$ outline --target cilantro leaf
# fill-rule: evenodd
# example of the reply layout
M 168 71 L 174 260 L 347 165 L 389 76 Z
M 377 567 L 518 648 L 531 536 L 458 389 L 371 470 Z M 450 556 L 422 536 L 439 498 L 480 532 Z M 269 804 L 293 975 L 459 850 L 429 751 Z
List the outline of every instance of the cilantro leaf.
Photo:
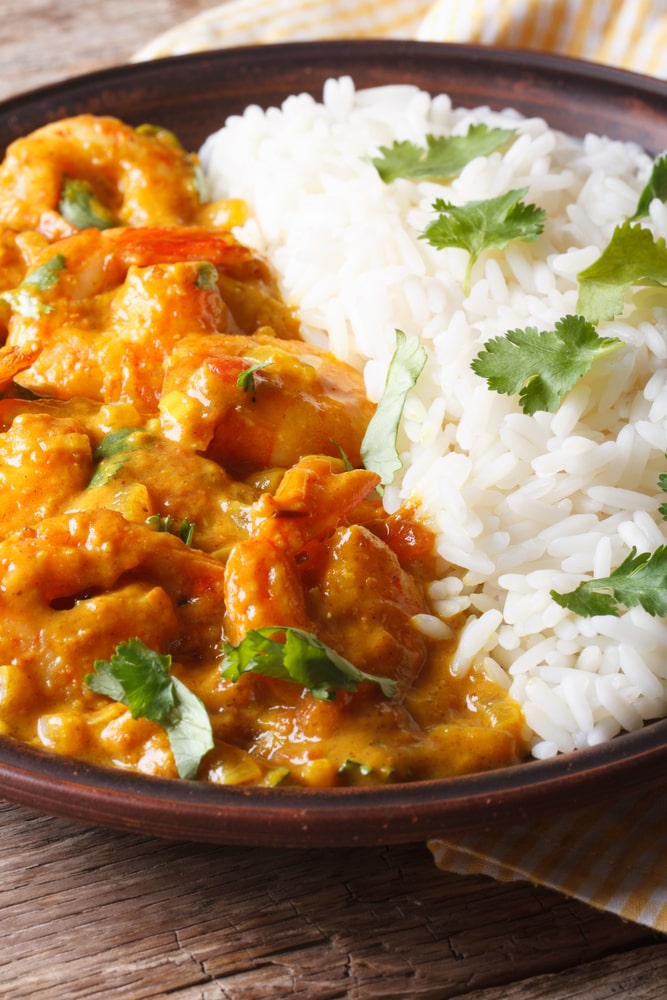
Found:
M 125 463 L 136 446 L 130 439 L 133 434 L 142 432 L 140 428 L 126 427 L 111 432 L 104 437 L 94 450 L 93 459 L 99 464 L 88 484 L 87 490 L 104 485 L 116 475 Z
M 478 157 L 487 155 L 507 143 L 515 135 L 514 131 L 488 127 L 484 124 L 471 124 L 466 135 L 454 135 L 437 138 L 431 135 L 426 135 L 426 149 L 408 141 L 395 141 L 391 147 L 380 146 L 380 156 L 371 161 L 386 184 L 400 177 L 415 180 L 427 179 L 444 180 L 456 176 L 469 162 Z
M 124 451 L 129 447 L 128 438 L 134 433 L 142 429 L 134 427 L 124 427 L 111 432 L 106 435 L 95 448 L 94 453 L 95 460 L 102 460 L 116 455 Z
M 634 547 L 627 558 L 608 577 L 589 580 L 581 584 L 572 592 L 563 595 L 551 590 L 551 596 L 559 605 L 585 617 L 604 615 L 619 616 L 619 604 L 628 607 L 641 606 L 650 616 L 664 616 L 667 612 L 667 545 L 662 545 L 650 554 L 645 552 L 638 555 Z
M 94 665 L 94 672 L 86 675 L 85 682 L 91 690 L 126 705 L 135 719 L 141 717 L 160 724 L 167 733 L 180 778 L 196 778 L 201 759 L 214 746 L 210 720 L 204 704 L 180 680 L 170 674 L 171 656 L 160 654 L 146 646 L 140 638 L 134 638 L 119 644 L 109 661 L 97 660 Z
M 273 364 L 274 363 L 270 361 L 252 363 L 250 366 L 239 373 L 236 380 L 236 385 L 244 390 L 244 392 L 255 392 L 256 386 L 254 375 L 256 372 Z
M 338 769 L 338 774 L 341 775 L 351 771 L 358 771 L 359 774 L 363 776 L 368 776 L 372 774 L 373 770 L 372 766 L 363 763 L 353 759 L 347 758 L 343 762 Z
M 633 221 L 640 219 L 648 214 L 651 202 L 656 198 L 664 202 L 667 198 L 667 151 L 657 158 L 654 162 L 651 175 L 639 198 L 635 213 L 632 217 Z
M 47 290 L 54 286 L 57 282 L 61 271 L 67 268 L 67 264 L 66 259 L 62 253 L 57 253 L 25 277 L 21 284 L 22 287 L 33 287 L 39 290 Z
M 395 474 L 401 467 L 401 461 L 396 448 L 397 434 L 407 395 L 416 383 L 424 367 L 428 356 L 416 337 L 408 339 L 402 330 L 396 330 L 396 348 L 390 363 L 384 390 L 375 412 L 368 425 L 361 446 L 361 457 L 365 468 L 380 474 L 382 486 L 392 483 Z
M 178 531 L 174 531 L 175 521 L 174 517 L 171 515 L 162 516 L 158 513 L 148 517 L 146 521 L 147 525 L 158 532 L 172 533 L 176 534 L 187 546 L 191 546 L 193 540 L 195 524 L 184 517 L 178 527 Z
M 60 273 L 67 265 L 63 254 L 57 253 L 25 277 L 23 281 L 15 288 L 0 293 L 0 301 L 6 302 L 17 314 L 27 318 L 38 318 L 42 315 L 53 311 L 55 307 L 42 301 L 36 292 L 48 290 L 56 284 Z
M 561 399 L 590 368 L 596 359 L 622 347 L 624 343 L 617 338 L 600 337 L 591 323 L 580 316 L 567 315 L 557 322 L 554 330 L 540 333 L 535 327 L 509 331 L 506 335 L 490 340 L 472 362 L 472 368 L 475 373 L 486 379 L 490 388 L 502 394 L 512 395 L 518 393 L 523 411 L 530 414 L 540 411 L 554 412 L 558 409 Z
M 4 301 L 17 315 L 30 319 L 37 319 L 41 316 L 54 311 L 55 306 L 43 302 L 36 294 L 21 286 L 19 286 L 14 289 L 0 293 L 0 301 Z
M 623 311 L 625 289 L 635 285 L 658 285 L 667 286 L 667 248 L 663 237 L 655 240 L 651 232 L 640 225 L 626 221 L 615 228 L 611 239 L 597 260 L 578 274 L 579 292 L 576 310 L 588 319 L 594 322 L 600 319 L 611 319 Z
M 310 690 L 314 697 L 323 700 L 334 700 L 336 690 L 355 691 L 362 681 L 372 681 L 379 686 L 386 697 L 391 697 L 395 693 L 396 684 L 394 680 L 365 673 L 311 634 L 300 629 L 281 626 L 273 626 L 249 631 L 236 647 L 226 641 L 223 646 L 222 677 L 236 682 L 243 673 L 254 672 L 265 676 L 296 682 Z M 277 633 L 284 633 L 284 643 L 274 637 Z
M 89 185 L 85 181 L 69 178 L 64 179 L 57 211 L 73 226 L 79 230 L 90 228 L 96 228 L 100 230 L 111 228 L 119 224 L 110 211 L 97 199 Z
M 667 474 L 660 474 L 658 478 L 658 483 L 659 489 L 666 493 L 667 493 Z M 667 520 L 667 502 L 660 505 L 658 509 L 660 513 L 664 520 Z
M 167 145 L 173 147 L 178 150 L 183 150 L 182 144 L 175 133 L 171 130 L 161 125 L 157 125 L 149 122 L 145 122 L 135 127 L 134 131 L 139 135 L 147 136 L 158 139 Z
M 354 467 L 348 455 L 345 450 L 335 438 L 329 438 L 329 440 L 339 453 L 342 462 L 346 471 L 352 471 Z
M 201 262 L 197 269 L 195 284 L 199 288 L 206 291 L 211 291 L 216 290 L 219 276 L 216 266 L 209 262 Z
M 543 232 L 545 215 L 544 209 L 520 201 L 529 188 L 512 189 L 499 197 L 478 201 L 473 201 L 459 207 L 438 198 L 432 208 L 440 215 L 428 225 L 420 237 L 438 249 L 453 247 L 466 250 L 470 255 L 464 281 L 465 295 L 469 294 L 472 268 L 483 251 L 489 249 L 502 249 L 515 240 L 535 240 Z

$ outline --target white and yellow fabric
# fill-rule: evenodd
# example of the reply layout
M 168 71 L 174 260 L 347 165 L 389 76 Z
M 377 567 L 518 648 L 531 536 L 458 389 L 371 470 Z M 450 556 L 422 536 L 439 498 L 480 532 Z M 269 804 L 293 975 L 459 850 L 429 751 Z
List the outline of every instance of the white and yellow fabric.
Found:
M 139 60 L 229 46 L 291 41 L 353 37 L 411 38 L 426 41 L 463 42 L 556 52 L 667 78 L 667 0 L 476 0 L 294 0 L 228 0 L 161 35 L 138 53 Z
M 472 834 L 453 839 L 430 841 L 429 846 L 439 868 L 461 874 L 484 874 L 501 881 L 527 880 L 553 889 L 624 918 L 667 933 L 667 779 L 662 788 L 619 797 L 619 802 L 566 811 L 559 819 L 527 824 L 513 824 L 488 832 Z
M 463 42 L 556 52 L 667 78 L 667 0 L 419 0 L 229 0 L 160 36 L 136 55 L 141 60 L 229 46 L 351 37 L 410 38 L 425 41 Z M 667 934 L 667 775 L 663 787 L 624 796 L 609 807 L 567 811 L 557 821 L 505 825 L 491 832 L 430 841 L 429 847 L 439 868 L 464 874 L 485 874 L 501 880 L 528 879 Z

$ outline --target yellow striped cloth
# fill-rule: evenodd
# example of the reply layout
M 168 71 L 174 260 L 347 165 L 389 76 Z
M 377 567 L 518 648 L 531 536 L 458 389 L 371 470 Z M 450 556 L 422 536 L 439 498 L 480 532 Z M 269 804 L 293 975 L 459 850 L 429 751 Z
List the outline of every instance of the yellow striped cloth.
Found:
M 334 0 L 231 0 L 176 27 L 142 49 L 135 58 L 146 59 L 228 46 L 343 37 L 389 37 L 436 41 L 469 42 L 558 52 L 667 78 L 667 0 L 464 0 Z M 506 825 L 493 831 L 431 841 L 428 845 L 439 868 L 463 874 L 485 874 L 500 880 L 524 879 L 553 888 L 592 905 L 667 933 L 667 782 L 661 787 L 627 796 L 609 807 L 568 811 L 555 821 Z
M 470 834 L 452 839 L 433 840 L 428 845 L 439 868 L 461 874 L 484 874 L 501 881 L 526 880 L 549 887 L 601 909 L 667 933 L 667 782 L 660 787 L 632 795 L 623 794 L 617 803 L 564 812 L 560 818 L 526 824 L 513 824 L 490 831 Z
M 229 0 L 166 32 L 143 48 L 137 57 L 142 59 L 236 45 L 344 37 L 389 37 L 436 41 L 468 42 L 558 52 L 667 78 L 667 0 L 522 0 L 411 0 Z

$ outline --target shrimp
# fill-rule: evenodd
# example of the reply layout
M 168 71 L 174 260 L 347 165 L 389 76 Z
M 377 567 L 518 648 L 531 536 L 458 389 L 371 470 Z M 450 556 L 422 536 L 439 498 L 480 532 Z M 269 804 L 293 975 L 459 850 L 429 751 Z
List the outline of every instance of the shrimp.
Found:
M 6 346 L 0 349 L 0 392 L 5 390 L 10 383 L 22 372 L 31 366 L 40 354 L 40 348 L 32 343 L 21 347 Z
M 396 679 L 401 693 L 408 689 L 418 675 L 427 659 L 427 642 L 411 619 L 427 609 L 420 586 L 402 567 L 391 548 L 363 525 L 354 523 L 355 512 L 379 482 L 379 476 L 366 470 L 341 471 L 341 462 L 321 457 L 306 458 L 286 473 L 275 495 L 263 494 L 252 507 L 249 538 L 238 543 L 231 551 L 225 570 L 225 634 L 238 645 L 248 630 L 276 626 L 296 627 L 315 634 L 363 670 Z
M 0 168 L 0 221 L 17 230 L 38 230 L 50 239 L 63 237 L 89 225 L 127 225 L 131 226 L 191 224 L 195 220 L 201 205 L 196 155 L 185 152 L 173 135 L 166 130 L 147 127 L 134 128 L 112 117 L 84 114 L 48 124 L 10 144 Z M 83 225 L 80 221 L 81 198 L 84 203 Z
M 66 415 L 56 416 L 32 409 L 15 415 L 9 427 L 0 433 L 0 538 L 62 510 L 72 494 L 84 490 L 91 476 L 92 460 L 90 439 L 79 422 Z M 0 414 L 3 424 L 7 405 L 12 401 L 2 400 L 0 404 Z
M 254 337 L 224 336 L 183 339 L 169 357 L 159 408 L 162 434 L 184 446 L 200 451 L 231 468 L 251 470 L 275 466 L 286 468 L 310 453 L 340 456 L 341 448 L 353 466 L 360 464 L 360 444 L 375 407 L 366 397 L 362 375 L 325 351 L 299 341 L 284 341 L 260 330 Z
M 144 412 L 154 412 L 162 388 L 164 360 L 181 337 L 238 330 L 220 293 L 216 280 L 220 271 L 265 267 L 229 233 L 196 227 L 159 227 L 153 228 L 90 229 L 51 244 L 39 254 L 17 290 L 22 296 L 8 297 L 12 309 L 8 324 L 7 345 L 16 348 L 39 347 L 38 357 L 15 381 L 38 394 L 64 399 L 80 396 L 103 402 L 131 401 Z
M 220 610 L 222 604 L 224 576 L 221 563 L 167 533 L 126 521 L 117 511 L 104 508 L 47 517 L 35 527 L 21 530 L 0 541 L 0 613 L 3 625 L 0 635 L 0 664 L 17 664 L 41 689 L 42 699 L 81 698 L 83 676 L 99 656 L 109 656 L 117 644 L 138 634 L 149 647 L 171 653 L 184 664 L 214 656 L 222 634 Z
M 275 494 L 263 493 L 250 510 L 250 537 L 232 547 L 225 569 L 225 632 L 234 641 L 239 642 L 249 629 L 281 625 L 304 628 L 309 626 L 304 590 L 296 562 L 310 542 L 327 538 L 335 528 L 379 483 L 379 476 L 366 470 L 340 471 L 341 462 L 321 457 L 313 457 L 302 461 L 286 472 Z
M 11 290 L 21 282 L 36 256 L 46 246 L 47 242 L 40 234 L 31 232 L 27 233 L 17 233 L 11 229 L 0 224 L 0 293 Z
M 36 256 L 48 242 L 38 233 L 18 233 L 0 224 L 0 341 L 5 341 L 7 325 L 11 312 L 12 293 L 20 285 Z

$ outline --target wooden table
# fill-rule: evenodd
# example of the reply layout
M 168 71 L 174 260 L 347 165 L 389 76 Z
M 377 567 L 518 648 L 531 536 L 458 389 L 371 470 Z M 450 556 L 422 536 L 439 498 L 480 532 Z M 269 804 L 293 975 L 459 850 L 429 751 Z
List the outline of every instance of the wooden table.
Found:
M 143 836 L 82 827 L 7 804 L 0 804 L 0 998 L 56 1000 L 169 997 L 175 1000 L 265 1000 L 269 998 L 427 1000 L 466 997 L 476 1000 L 604 1000 L 613 996 L 642 1000 L 663 1000 L 667 978 L 667 942 L 664 937 L 523 882 L 504 886 L 484 877 L 461 877 L 437 871 L 425 845 L 338 851 L 276 851 L 167 843 Z M 123 61 L 156 34 L 210 6 L 206 0 L 109 0 L 86 5 L 74 0 L 3 0 L 0 22 L 0 98 L 77 73 Z

